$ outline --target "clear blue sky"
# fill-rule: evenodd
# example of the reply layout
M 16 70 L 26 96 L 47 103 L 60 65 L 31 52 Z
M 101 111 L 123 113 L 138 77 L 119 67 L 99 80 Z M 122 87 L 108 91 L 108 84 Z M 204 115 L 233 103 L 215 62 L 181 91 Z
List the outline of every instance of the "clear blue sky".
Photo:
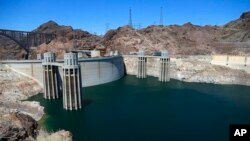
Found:
M 135 25 L 141 24 L 142 28 L 152 24 L 159 24 L 160 18 L 160 7 L 163 6 L 163 19 L 164 25 L 177 24 L 183 24 L 187 22 L 191 22 L 198 25 L 222 25 L 234 19 L 236 19 L 240 16 L 242 12 L 250 11 L 250 0 L 0 0 L 0 28 L 8 29 L 25 30 L 29 31 L 34 29 L 41 24 L 50 20 L 53 20 L 62 25 L 70 25 L 74 28 L 86 30 L 93 33 L 94 32 L 101 34 L 105 33 L 106 29 L 106 24 L 109 23 L 109 28 L 116 28 L 128 24 L 129 10 L 130 6 L 132 9 L 132 20 Z

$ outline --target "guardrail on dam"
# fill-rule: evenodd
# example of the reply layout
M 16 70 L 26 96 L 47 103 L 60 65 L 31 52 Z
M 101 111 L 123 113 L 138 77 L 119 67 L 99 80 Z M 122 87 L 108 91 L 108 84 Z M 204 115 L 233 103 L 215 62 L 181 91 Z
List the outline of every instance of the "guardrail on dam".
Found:
M 81 67 L 82 85 L 82 87 L 92 86 L 100 84 L 102 84 L 114 81 L 119 79 L 124 76 L 124 68 L 123 57 L 119 56 L 113 56 L 111 57 L 92 58 L 88 58 L 80 59 L 78 60 Z M 43 88 L 43 73 L 42 60 L 9 60 L 5 61 L 0 61 L 0 63 L 4 64 L 10 67 L 11 69 L 36 80 Z M 54 63 L 58 65 L 63 64 L 63 60 L 59 60 Z M 61 77 L 62 79 L 62 74 L 63 72 L 61 67 L 59 67 L 60 78 Z

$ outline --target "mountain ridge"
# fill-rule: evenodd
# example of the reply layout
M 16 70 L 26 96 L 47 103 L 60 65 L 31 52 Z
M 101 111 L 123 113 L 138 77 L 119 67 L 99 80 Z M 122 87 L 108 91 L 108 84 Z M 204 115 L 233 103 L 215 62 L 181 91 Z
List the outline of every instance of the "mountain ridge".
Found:
M 64 50 L 77 49 L 95 49 L 101 47 L 105 47 L 107 51 L 116 50 L 123 54 L 127 54 L 138 51 L 140 49 L 144 49 L 147 54 L 151 54 L 156 51 L 159 51 L 164 49 L 168 50 L 171 55 L 199 55 L 222 54 L 241 55 L 250 54 L 250 12 L 244 12 L 238 17 L 240 18 L 231 21 L 222 26 L 211 25 L 199 26 L 188 22 L 182 25 L 170 25 L 166 26 L 158 25 L 153 25 L 140 29 L 134 29 L 128 26 L 123 26 L 108 31 L 103 37 L 95 35 L 80 29 L 74 29 L 70 26 L 60 25 L 54 21 L 51 20 L 34 29 L 33 32 L 53 33 L 58 37 L 47 44 L 43 44 L 31 51 L 31 58 L 35 58 L 37 53 L 43 53 L 47 51 L 52 51 L 56 52 L 59 58 L 62 58 Z M 1 55 L 7 49 L 11 50 L 11 47 L 6 47 L 12 45 L 12 48 L 17 48 L 13 44 L 13 42 L 6 44 L 6 41 L 0 52 Z M 2 37 L 0 37 L 0 42 L 2 41 Z M 20 59 L 20 54 L 17 53 Z

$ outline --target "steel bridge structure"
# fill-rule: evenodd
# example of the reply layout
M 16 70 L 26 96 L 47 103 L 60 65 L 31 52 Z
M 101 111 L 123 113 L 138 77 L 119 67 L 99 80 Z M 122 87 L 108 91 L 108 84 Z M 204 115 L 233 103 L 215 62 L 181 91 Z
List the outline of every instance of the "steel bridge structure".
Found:
M 54 34 L 48 33 L 34 32 L 22 31 L 12 30 L 4 29 L 0 29 L 0 35 L 4 36 L 15 42 L 22 48 L 26 51 L 27 55 L 26 55 L 27 57 L 25 58 L 27 58 L 30 52 L 31 47 L 36 47 L 44 43 L 48 44 L 49 42 L 55 38 L 56 38 L 56 35 Z

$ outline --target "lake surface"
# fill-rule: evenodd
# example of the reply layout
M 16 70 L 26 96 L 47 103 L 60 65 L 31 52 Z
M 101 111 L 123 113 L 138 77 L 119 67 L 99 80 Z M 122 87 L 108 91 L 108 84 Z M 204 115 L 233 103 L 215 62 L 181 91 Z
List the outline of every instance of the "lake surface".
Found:
M 83 88 L 85 107 L 78 111 L 67 111 L 63 109 L 62 98 L 57 100 L 44 100 L 41 94 L 31 97 L 29 100 L 39 101 L 45 108 L 46 115 L 43 119 L 42 125 L 49 131 L 56 131 L 60 129 L 64 129 L 70 131 L 73 135 L 73 141 L 229 141 L 229 124 L 250 124 L 250 87 L 237 85 L 219 85 L 199 83 L 189 83 L 173 80 L 167 83 L 158 82 L 157 78 L 151 77 L 144 79 L 138 79 L 134 76 L 129 75 L 117 81 L 101 85 Z

